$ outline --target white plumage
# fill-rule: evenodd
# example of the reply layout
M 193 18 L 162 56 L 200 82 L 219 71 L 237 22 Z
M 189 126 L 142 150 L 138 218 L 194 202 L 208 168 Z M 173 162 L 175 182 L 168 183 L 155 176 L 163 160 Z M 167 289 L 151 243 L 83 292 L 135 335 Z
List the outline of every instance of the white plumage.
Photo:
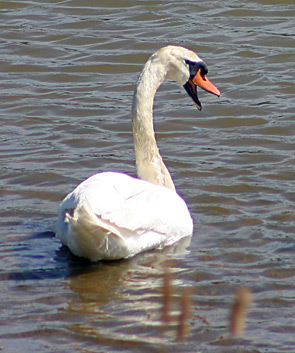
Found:
M 177 194 L 171 177 L 159 153 L 156 143 L 152 120 L 153 99 L 157 89 L 166 78 L 174 79 L 184 86 L 199 108 L 201 107 L 195 87 L 196 84 L 218 96 L 219 92 L 204 75 L 208 72 L 201 73 L 203 82 L 195 82 L 197 72 L 201 72 L 205 66 L 202 60 L 194 53 L 182 47 L 168 46 L 160 50 L 150 57 L 139 78 L 135 90 L 132 109 L 133 130 L 137 169 L 138 175 L 141 179 L 134 178 L 123 173 L 111 172 L 104 172 L 94 175 L 83 182 L 72 192 L 66 196 L 60 206 L 57 224 L 56 236 L 76 255 L 95 261 L 102 259 L 117 259 L 130 257 L 142 251 L 167 246 L 186 236 L 192 235 L 193 225 L 187 206 L 182 198 Z
M 94 175 L 79 185 L 63 202 L 57 231 L 63 243 L 69 247 L 75 255 L 86 257 L 93 261 L 101 259 L 114 259 L 128 257 L 145 250 L 171 244 L 176 240 L 192 233 L 192 222 L 186 205 L 182 198 L 170 189 L 128 176 L 122 173 L 106 172 Z M 63 218 L 66 213 L 66 219 Z

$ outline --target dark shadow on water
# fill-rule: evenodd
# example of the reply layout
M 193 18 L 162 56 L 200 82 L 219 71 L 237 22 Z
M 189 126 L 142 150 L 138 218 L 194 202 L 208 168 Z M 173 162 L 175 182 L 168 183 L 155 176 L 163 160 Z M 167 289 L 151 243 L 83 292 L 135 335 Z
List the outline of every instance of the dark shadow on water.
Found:
M 67 247 L 63 246 L 59 240 L 55 238 L 55 233 L 47 231 L 30 234 L 24 241 L 17 244 L 13 252 L 16 260 L 15 269 L 4 270 L 0 274 L 0 280 L 11 280 L 20 281 L 71 278 L 84 274 L 105 270 L 105 268 L 116 267 L 124 267 L 128 266 L 135 261 L 136 262 L 146 259 L 151 254 L 159 254 L 161 258 L 166 255 L 169 256 L 169 253 L 180 253 L 189 246 L 190 238 L 183 240 L 172 246 L 159 250 L 153 250 L 142 253 L 132 258 L 112 261 L 105 261 L 93 262 L 73 255 Z
M 55 238 L 55 233 L 47 231 L 43 232 L 33 233 L 15 245 L 11 251 L 11 255 L 13 258 L 15 263 L 13 268 L 3 269 L 0 273 L 0 280 L 9 280 L 20 281 L 54 279 L 65 278 L 97 269 L 103 263 L 93 263 L 85 259 L 74 256 L 59 240 Z
M 160 250 L 153 250 L 142 253 L 129 259 L 110 261 L 105 261 L 93 262 L 73 255 L 67 247 L 63 246 L 59 240 L 55 238 L 55 233 L 47 231 L 43 232 L 34 233 L 23 239 L 14 246 L 11 255 L 14 260 L 14 266 L 5 268 L 0 273 L 0 280 L 9 280 L 20 281 L 39 280 L 68 278 L 72 278 L 84 274 L 103 271 L 107 268 L 114 267 L 124 267 L 129 266 L 131 262 L 145 261 L 151 254 L 159 254 L 159 257 L 165 256 L 169 256 L 169 253 L 180 253 L 188 247 L 187 241 L 181 241 L 174 245 Z

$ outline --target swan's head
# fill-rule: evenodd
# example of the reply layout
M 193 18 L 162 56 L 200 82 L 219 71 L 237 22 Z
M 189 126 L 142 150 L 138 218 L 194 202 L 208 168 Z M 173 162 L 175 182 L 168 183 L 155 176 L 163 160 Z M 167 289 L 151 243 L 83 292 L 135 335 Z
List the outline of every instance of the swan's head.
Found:
M 202 106 L 198 98 L 197 91 L 197 86 L 198 86 L 210 93 L 220 97 L 220 92 L 210 81 L 207 77 L 208 70 L 207 67 L 201 58 L 194 52 L 182 47 L 174 46 L 168 46 L 163 48 L 159 52 L 163 51 L 162 54 L 167 58 L 169 58 L 170 66 L 169 64 L 170 69 L 169 69 L 166 77 L 175 81 L 183 85 L 188 94 L 193 100 L 199 110 L 201 110 Z
M 190 75 L 189 79 L 184 85 L 185 89 L 189 95 L 193 100 L 199 110 L 201 110 L 202 106 L 198 98 L 197 91 L 197 86 L 201 87 L 208 92 L 213 94 L 219 97 L 220 96 L 220 92 L 216 86 L 207 78 L 208 69 L 203 61 L 199 62 L 192 62 L 188 60 L 186 62 Z

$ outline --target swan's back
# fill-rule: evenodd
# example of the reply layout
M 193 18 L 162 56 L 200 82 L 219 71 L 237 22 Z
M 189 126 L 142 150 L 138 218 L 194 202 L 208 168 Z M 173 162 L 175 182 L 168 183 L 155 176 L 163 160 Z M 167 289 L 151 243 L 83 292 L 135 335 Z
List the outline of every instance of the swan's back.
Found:
M 141 251 L 165 246 L 173 243 L 179 239 L 192 234 L 193 227 L 191 218 L 186 205 L 182 198 L 173 191 L 167 188 L 134 178 L 122 173 L 104 172 L 95 175 L 86 180 L 67 196 L 60 206 L 57 230 L 57 235 L 76 255 L 88 258 L 94 261 L 101 259 L 117 259 L 132 256 Z

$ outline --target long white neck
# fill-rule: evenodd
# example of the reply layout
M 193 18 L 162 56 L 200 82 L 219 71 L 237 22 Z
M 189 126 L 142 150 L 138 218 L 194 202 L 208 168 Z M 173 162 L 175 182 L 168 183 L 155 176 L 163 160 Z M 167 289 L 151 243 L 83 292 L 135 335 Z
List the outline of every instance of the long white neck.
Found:
M 162 159 L 156 142 L 154 129 L 153 126 L 153 107 L 154 97 L 158 88 L 164 81 L 168 73 L 168 64 L 166 64 L 161 60 L 156 60 L 151 57 L 144 67 L 144 68 L 138 80 L 133 99 L 132 112 L 133 133 L 137 171 L 138 177 L 152 183 L 165 186 L 175 191 L 175 187 L 170 174 Z

